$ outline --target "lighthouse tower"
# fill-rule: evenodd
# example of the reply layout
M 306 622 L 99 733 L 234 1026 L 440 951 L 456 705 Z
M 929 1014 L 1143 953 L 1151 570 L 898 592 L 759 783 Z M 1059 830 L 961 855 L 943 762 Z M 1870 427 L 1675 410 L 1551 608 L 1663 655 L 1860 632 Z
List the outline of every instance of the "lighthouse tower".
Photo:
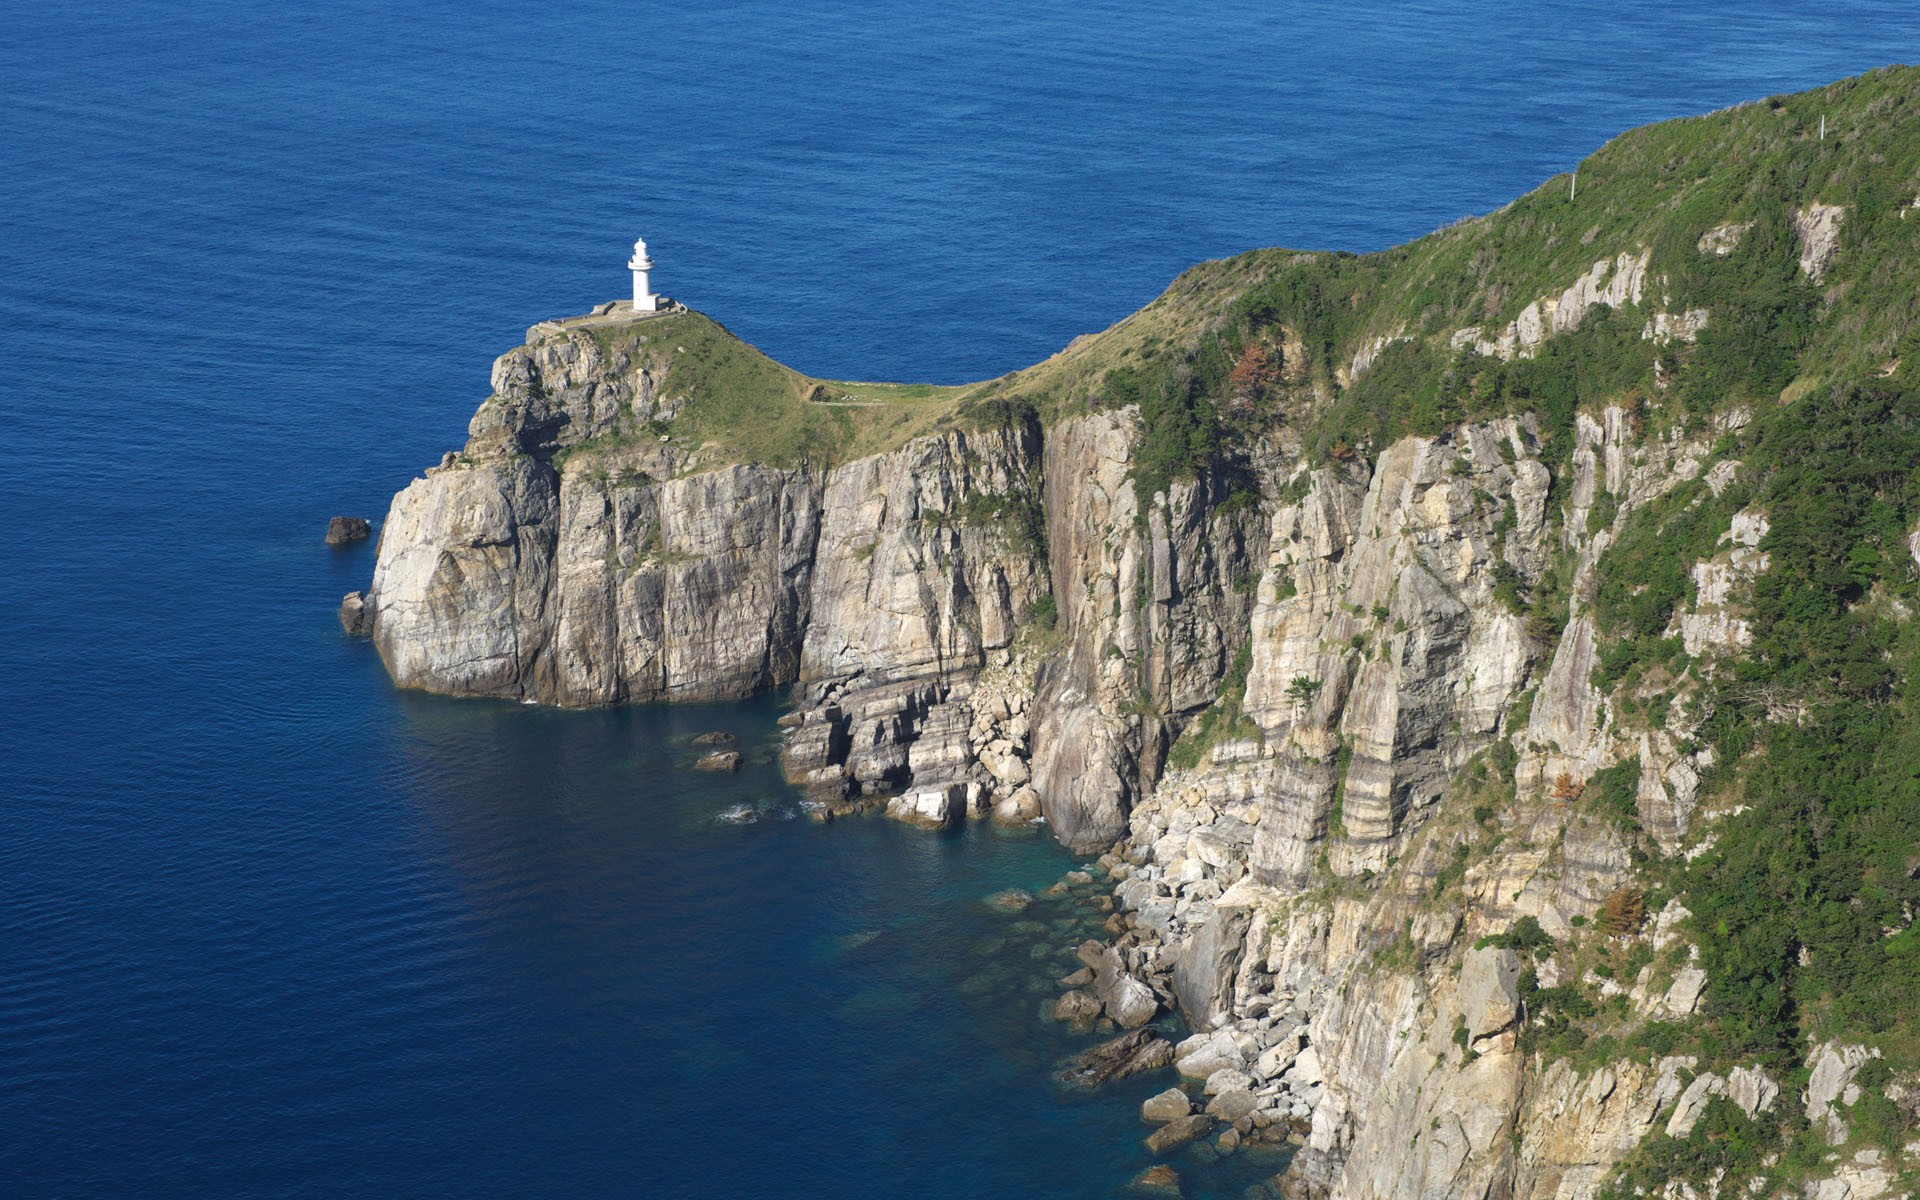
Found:
M 633 308 L 635 312 L 651 313 L 657 311 L 659 297 L 650 290 L 649 274 L 653 266 L 644 239 L 637 239 L 634 245 L 633 254 L 628 264 L 633 276 Z

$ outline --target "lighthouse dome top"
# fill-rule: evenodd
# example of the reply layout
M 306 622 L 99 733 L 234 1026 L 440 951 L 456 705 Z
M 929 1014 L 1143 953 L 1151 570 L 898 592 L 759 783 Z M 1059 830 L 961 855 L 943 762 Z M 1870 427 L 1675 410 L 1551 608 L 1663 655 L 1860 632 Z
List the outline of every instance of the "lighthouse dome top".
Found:
M 638 238 L 634 244 L 634 257 L 637 259 L 645 259 L 647 256 L 647 247 L 644 238 Z

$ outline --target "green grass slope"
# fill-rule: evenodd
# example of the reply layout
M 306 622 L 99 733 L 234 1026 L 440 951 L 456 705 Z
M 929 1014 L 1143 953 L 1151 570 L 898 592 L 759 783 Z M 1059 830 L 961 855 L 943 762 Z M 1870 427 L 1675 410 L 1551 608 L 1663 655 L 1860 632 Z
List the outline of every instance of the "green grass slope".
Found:
M 1704 414 L 1735 399 L 1802 395 L 1825 380 L 1873 376 L 1909 350 L 1920 294 L 1920 68 L 1889 67 L 1823 88 L 1637 129 L 1613 139 L 1578 165 L 1578 182 L 1560 175 L 1494 213 L 1461 221 L 1406 245 L 1367 255 L 1266 249 L 1192 267 L 1146 308 L 1038 364 L 998 379 L 954 387 L 817 380 L 778 364 L 697 312 L 595 328 L 596 338 L 673 344 L 670 384 L 691 398 L 675 429 L 720 460 L 830 463 L 890 449 L 932 430 L 1004 420 L 1010 410 L 1034 410 L 1047 422 L 1088 409 L 1140 403 L 1147 437 L 1140 473 L 1147 484 L 1195 471 L 1239 440 L 1292 424 L 1316 456 L 1362 450 L 1397 435 L 1436 431 L 1454 419 L 1535 411 L 1553 444 L 1579 407 L 1626 399 L 1648 410 Z M 1470 326 L 1495 334 L 1532 303 L 1558 295 L 1595 263 L 1624 254 L 1648 254 L 1646 295 L 1627 311 L 1593 310 L 1578 330 L 1548 338 L 1535 355 L 1508 363 L 1452 348 L 1452 335 Z M 1817 204 L 1844 206 L 1838 257 L 1817 286 L 1800 271 L 1793 213 Z M 1653 312 L 1711 312 L 1697 344 L 1665 347 L 1640 336 Z M 1726 225 L 1749 225 L 1732 254 L 1717 257 L 1698 248 L 1703 234 Z M 1382 342 L 1369 369 L 1353 377 L 1355 354 Z

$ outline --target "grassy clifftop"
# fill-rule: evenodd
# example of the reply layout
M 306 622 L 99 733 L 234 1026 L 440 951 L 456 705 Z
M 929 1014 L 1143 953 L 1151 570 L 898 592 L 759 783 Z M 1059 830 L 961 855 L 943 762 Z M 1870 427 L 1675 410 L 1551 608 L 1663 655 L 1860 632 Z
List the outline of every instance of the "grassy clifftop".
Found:
M 1238 439 L 1292 425 L 1319 456 L 1498 412 L 1536 411 L 1552 438 L 1579 407 L 1626 400 L 1643 409 L 1703 412 L 1737 399 L 1803 395 L 1823 381 L 1886 371 L 1912 340 L 1920 299 L 1920 68 L 1890 67 L 1812 91 L 1636 129 L 1611 140 L 1578 166 L 1490 215 L 1463 220 L 1409 244 L 1367 255 L 1266 249 L 1192 267 L 1143 310 L 1031 367 L 996 380 L 955 387 L 818 381 L 779 365 L 698 313 L 598 330 L 602 340 L 637 335 L 674 342 L 669 384 L 689 398 L 673 429 L 716 459 L 833 462 L 881 451 L 940 428 L 999 422 L 1013 409 L 1031 409 L 1048 421 L 1086 409 L 1140 403 L 1146 428 L 1145 483 L 1195 471 Z M 1596 265 L 1643 262 L 1637 301 L 1590 305 L 1576 326 L 1555 331 L 1545 307 Z M 1833 205 L 1831 261 L 1813 275 L 1803 268 L 1805 215 Z M 1547 337 L 1514 353 L 1487 353 L 1529 310 L 1549 317 Z M 1704 327 L 1679 338 L 1645 336 L 1657 314 L 1705 313 Z
M 1046 414 L 1135 401 L 1143 406 L 1149 479 L 1195 471 L 1237 436 L 1258 436 L 1278 423 L 1296 426 L 1316 456 L 1437 429 L 1462 418 L 1534 411 L 1551 437 L 1569 430 L 1575 410 L 1626 401 L 1640 410 L 1701 414 L 1737 400 L 1802 396 L 1824 381 L 1884 373 L 1911 346 L 1920 298 L 1920 68 L 1894 67 L 1804 93 L 1634 130 L 1609 142 L 1578 166 L 1578 179 L 1561 175 L 1495 213 L 1457 223 L 1404 246 L 1369 255 L 1264 250 L 1192 268 L 1155 302 L 1100 336 L 1005 382 Z M 1625 259 L 1641 277 L 1632 294 L 1585 306 L 1584 318 L 1556 331 L 1550 308 L 1584 276 L 1601 292 Z M 1704 315 L 1698 330 L 1649 329 L 1658 316 Z M 1525 345 L 1529 309 L 1546 336 Z
M 759 462 L 783 467 L 800 464 L 829 465 L 892 448 L 951 421 L 956 397 L 968 389 L 924 384 L 871 383 L 814 379 L 781 365 L 704 314 L 683 310 L 638 320 L 582 320 L 577 327 L 598 342 L 604 360 L 637 360 L 653 374 L 658 394 L 674 399 L 672 420 L 634 425 L 597 443 L 605 445 L 666 434 L 686 447 L 699 449 L 702 462 Z

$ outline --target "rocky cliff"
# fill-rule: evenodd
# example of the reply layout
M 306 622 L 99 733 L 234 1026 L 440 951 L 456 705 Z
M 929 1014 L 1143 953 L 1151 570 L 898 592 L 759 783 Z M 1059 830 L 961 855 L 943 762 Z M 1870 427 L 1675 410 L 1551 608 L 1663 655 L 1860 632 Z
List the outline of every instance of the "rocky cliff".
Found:
M 1233 1119 L 1220 1151 L 1254 1128 L 1292 1130 L 1302 1149 L 1271 1189 L 1292 1197 L 1590 1197 L 1609 1187 L 1679 1196 L 1797 1192 L 1840 1200 L 1888 1194 L 1920 1156 L 1899 1135 L 1920 1111 L 1920 1081 L 1831 1014 L 1810 917 L 1773 972 L 1805 975 L 1806 1018 L 1775 1006 L 1763 1036 L 1738 1012 L 1767 981 L 1715 947 L 1768 915 L 1695 919 L 1687 903 L 1725 905 L 1695 873 L 1754 841 L 1750 785 L 1774 730 L 1820 728 L 1843 692 L 1902 729 L 1887 668 L 1906 643 L 1920 542 L 1908 444 L 1920 354 L 1896 281 L 1920 279 L 1911 236 L 1920 148 L 1887 132 L 1920 90 L 1910 71 L 1623 137 L 1582 167 L 1580 210 L 1553 185 L 1492 216 L 1369 258 L 1263 252 L 1194 269 L 1143 313 L 1023 373 L 930 396 L 806 380 L 767 362 L 695 313 L 545 323 L 499 361 L 466 445 L 394 497 L 371 585 L 342 608 L 404 686 L 568 705 L 737 697 L 790 686 L 785 770 L 823 815 L 871 805 L 914 823 L 1040 819 L 1068 847 L 1099 856 L 1118 909 L 1062 1015 L 1129 1028 L 1176 1009 L 1189 1027 L 1174 1065 Z M 1808 599 L 1782 600 L 1823 537 L 1850 565 L 1827 569 L 1831 622 L 1860 629 L 1851 666 L 1786 667 Z M 1867 459 L 1853 516 L 1805 532 L 1821 472 Z M 1898 946 L 1913 918 L 1911 863 L 1875 884 L 1873 937 Z M 713 420 L 745 399 L 754 421 L 797 432 L 772 453 L 745 453 Z M 1818 109 L 1843 133 L 1831 146 L 1784 134 Z M 1819 816 L 1808 844 L 1848 817 Z

